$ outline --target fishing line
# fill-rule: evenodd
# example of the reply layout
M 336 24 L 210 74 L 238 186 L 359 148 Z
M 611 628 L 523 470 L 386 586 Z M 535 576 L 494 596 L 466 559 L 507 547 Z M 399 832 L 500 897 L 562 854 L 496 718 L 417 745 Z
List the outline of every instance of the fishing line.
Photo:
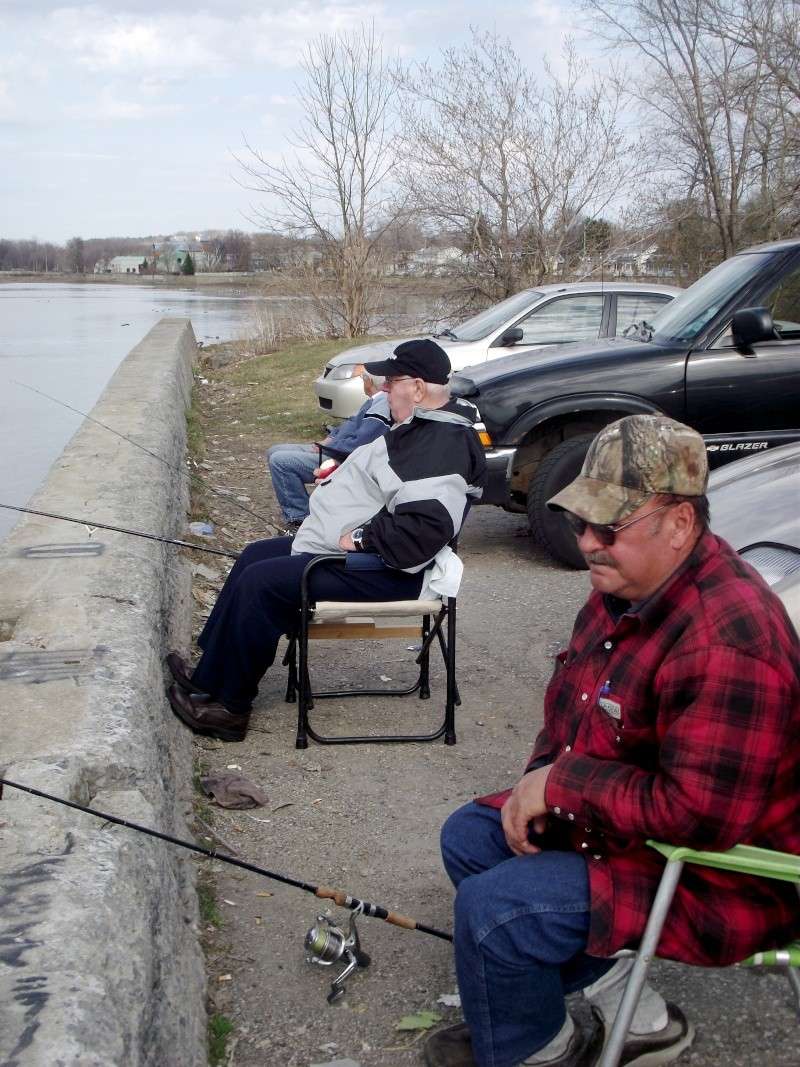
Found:
M 114 435 L 138 448 L 146 454 L 160 462 L 170 470 L 189 477 L 214 494 L 219 496 L 261 522 L 274 529 L 274 524 L 237 500 L 226 491 L 221 490 L 213 486 L 199 475 L 183 467 L 171 464 L 167 460 L 131 438 L 117 431 L 105 423 L 57 398 L 39 389 L 25 383 L 12 379 L 12 383 L 50 400 L 72 412 L 107 430 Z
M 449 942 L 453 940 L 452 935 L 408 917 L 350 895 L 344 891 L 299 880 L 220 853 L 215 849 L 210 849 L 118 817 L 64 799 L 16 782 L 0 777 L 0 801 L 4 785 L 46 800 L 81 812 L 110 823 L 122 826 L 205 856 L 312 894 L 318 898 L 331 900 L 338 905 L 363 915 L 376 918 L 404 929 L 412 929 Z
M 112 531 L 150 540 L 238 560 L 239 554 L 209 546 L 205 546 L 178 539 L 169 538 L 141 531 L 134 530 L 92 520 L 71 517 L 55 513 L 51 513 L 18 506 L 0 503 L 0 508 L 37 516 L 60 520 L 81 525 L 90 530 L 101 529 Z

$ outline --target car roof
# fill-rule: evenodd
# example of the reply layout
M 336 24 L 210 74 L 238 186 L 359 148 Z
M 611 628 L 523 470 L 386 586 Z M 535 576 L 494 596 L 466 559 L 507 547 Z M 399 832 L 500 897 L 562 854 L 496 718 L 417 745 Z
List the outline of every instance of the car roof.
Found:
M 551 295 L 556 293 L 607 292 L 630 293 L 645 292 L 674 296 L 684 291 L 680 287 L 642 282 L 621 282 L 614 280 L 597 279 L 592 281 L 576 282 L 549 283 L 524 291 L 531 294 L 532 298 L 536 294 Z
M 764 252 L 777 252 L 800 248 L 800 237 L 795 237 L 751 246 L 741 250 L 736 255 Z

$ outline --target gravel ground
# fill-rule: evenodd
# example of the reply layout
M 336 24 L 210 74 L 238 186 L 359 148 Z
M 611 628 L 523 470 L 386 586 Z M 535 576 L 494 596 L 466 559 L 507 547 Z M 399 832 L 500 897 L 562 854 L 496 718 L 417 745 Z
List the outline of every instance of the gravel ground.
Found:
M 240 771 L 267 792 L 267 806 L 246 813 L 203 807 L 200 815 L 241 858 L 313 884 L 329 884 L 442 929 L 450 929 L 452 892 L 438 859 L 438 829 L 450 811 L 475 796 L 513 783 L 521 769 L 540 723 L 551 655 L 564 644 L 589 585 L 585 575 L 557 568 L 531 540 L 523 517 L 491 508 L 474 508 L 460 542 L 465 569 L 458 616 L 458 679 L 463 703 L 457 714 L 458 745 L 431 744 L 294 748 L 295 708 L 284 702 L 285 670 L 276 664 L 263 682 L 246 742 L 238 744 L 196 740 L 199 769 Z M 433 1010 L 447 1023 L 459 1019 L 458 1010 L 439 1001 L 456 990 L 450 946 L 440 940 L 369 919 L 360 922 L 363 947 L 373 962 L 350 979 L 345 999 L 330 1007 L 326 1001 L 332 970 L 306 964 L 302 938 L 323 907 L 310 895 L 219 863 L 203 863 L 212 870 L 221 925 L 206 926 L 210 1012 L 224 1015 L 234 1023 L 223 1062 L 238 1067 L 308 1067 L 347 1059 L 363 1067 L 400 1067 L 418 1063 L 425 1033 L 395 1029 L 403 1015 Z M 707 971 L 658 962 L 654 970 L 657 986 L 683 1007 L 697 1025 L 698 1040 L 680 1062 L 698 1067 L 800 1064 L 798 1026 L 783 976 L 735 970 Z M 322 730 L 338 731 L 422 729 L 442 717 L 444 672 L 434 656 L 431 701 L 411 697 L 322 702 L 314 714 Z M 413 676 L 413 655 L 402 640 L 375 644 L 338 642 L 312 645 L 312 676 L 317 685 L 397 683 Z M 212 446 L 205 459 L 220 484 L 235 484 L 261 513 L 276 517 L 258 455 L 239 456 L 232 435 Z M 223 577 L 219 562 L 208 556 L 195 569 L 195 633 Z M 226 528 L 231 538 L 243 538 L 248 520 Z M 264 536 L 251 525 L 249 537 Z M 334 908 L 340 922 L 348 913 Z

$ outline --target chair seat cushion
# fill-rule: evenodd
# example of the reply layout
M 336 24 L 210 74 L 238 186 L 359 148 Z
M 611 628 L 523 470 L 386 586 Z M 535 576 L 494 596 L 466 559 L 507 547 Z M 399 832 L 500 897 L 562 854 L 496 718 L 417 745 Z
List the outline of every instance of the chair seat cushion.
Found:
M 311 621 L 312 624 L 338 620 L 360 620 L 365 618 L 388 617 L 419 617 L 438 613 L 442 606 L 441 599 L 433 600 L 407 600 L 380 602 L 318 602 L 313 610 Z

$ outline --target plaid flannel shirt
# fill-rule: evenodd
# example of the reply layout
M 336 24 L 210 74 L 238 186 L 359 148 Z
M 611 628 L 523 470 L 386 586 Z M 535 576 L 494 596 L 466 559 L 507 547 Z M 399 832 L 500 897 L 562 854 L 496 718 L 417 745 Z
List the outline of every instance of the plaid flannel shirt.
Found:
M 665 861 L 643 843 L 647 837 L 700 849 L 725 850 L 740 842 L 800 854 L 800 643 L 781 604 L 762 580 L 726 543 L 707 532 L 687 562 L 637 614 L 625 614 L 615 622 L 603 597 L 594 591 L 577 618 L 569 648 L 560 655 L 545 698 L 545 722 L 526 770 L 552 763 L 545 794 L 552 831 L 548 847 L 571 848 L 586 855 L 590 878 L 592 916 L 587 952 L 605 957 L 640 940 Z M 800 934 L 800 906 L 794 885 L 688 866 L 682 876 L 658 950 L 659 955 L 695 964 L 721 965 L 740 960 L 758 949 L 784 944 Z M 499 808 L 508 793 L 485 799 Z

